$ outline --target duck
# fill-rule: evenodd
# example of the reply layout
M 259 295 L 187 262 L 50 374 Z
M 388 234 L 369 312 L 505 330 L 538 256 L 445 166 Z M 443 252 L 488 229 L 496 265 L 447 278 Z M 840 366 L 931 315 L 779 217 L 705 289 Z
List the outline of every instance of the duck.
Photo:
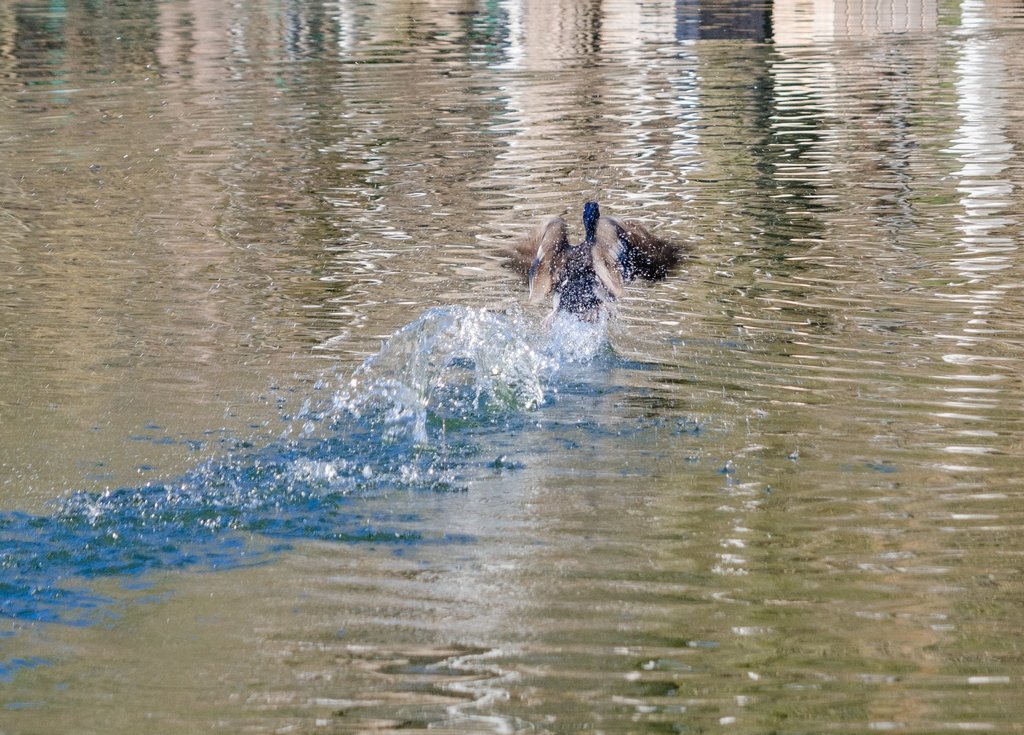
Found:
M 653 282 L 666 278 L 679 263 L 682 251 L 680 244 L 655 235 L 635 220 L 622 220 L 602 215 L 597 201 L 586 201 L 583 208 L 584 239 L 576 245 L 569 245 L 566 221 L 560 216 L 548 216 L 507 249 L 508 264 L 529 282 L 529 302 L 540 303 L 553 296 L 552 317 L 560 312 L 569 313 L 584 321 L 595 322 L 602 318 L 623 295 L 625 284 L 637 279 Z

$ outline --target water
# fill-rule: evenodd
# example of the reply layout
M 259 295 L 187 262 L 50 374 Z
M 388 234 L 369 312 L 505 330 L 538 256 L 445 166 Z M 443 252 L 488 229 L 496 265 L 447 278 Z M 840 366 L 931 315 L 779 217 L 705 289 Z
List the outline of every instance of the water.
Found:
M 0 370 L 0 733 L 105 732 L 867 732 L 1019 731 L 1024 720 L 1020 647 L 1022 268 L 1019 257 L 1022 11 L 1015 2 L 803 3 L 360 2 L 71 4 L 24 1 L 0 6 Z M 546 318 L 500 259 L 501 246 L 545 215 L 565 213 L 575 229 L 585 198 L 692 246 L 693 256 L 665 283 L 630 288 L 615 317 L 595 326 Z

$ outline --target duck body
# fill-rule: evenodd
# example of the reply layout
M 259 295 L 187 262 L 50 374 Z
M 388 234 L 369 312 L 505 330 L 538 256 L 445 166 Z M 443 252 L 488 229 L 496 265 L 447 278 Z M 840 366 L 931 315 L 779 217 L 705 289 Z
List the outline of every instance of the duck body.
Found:
M 558 280 L 554 282 L 553 289 L 557 302 L 556 309 L 579 315 L 588 315 L 614 298 L 596 275 L 590 249 L 578 246 L 571 250 L 566 260 L 564 269 L 560 272 Z
M 555 311 L 569 312 L 586 321 L 595 321 L 623 295 L 625 284 L 638 278 L 648 281 L 664 279 L 678 263 L 681 249 L 677 244 L 652 234 L 638 222 L 601 216 L 598 204 L 592 201 L 585 204 L 583 213 L 584 239 L 576 245 L 569 245 L 565 220 L 558 216 L 547 218 L 508 250 L 510 265 L 528 278 L 531 301 L 540 302 L 553 295 Z

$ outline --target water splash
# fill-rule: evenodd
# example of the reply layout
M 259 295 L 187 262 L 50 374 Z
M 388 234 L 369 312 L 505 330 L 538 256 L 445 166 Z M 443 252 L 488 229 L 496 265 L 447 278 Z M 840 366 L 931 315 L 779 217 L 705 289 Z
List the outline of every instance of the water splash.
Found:
M 508 314 L 463 307 L 441 307 L 432 309 L 393 335 L 378 353 L 366 360 L 353 376 L 347 390 L 338 395 L 336 409 L 360 416 L 375 415 L 385 437 L 409 436 L 418 444 L 430 443 L 428 426 L 432 423 L 446 427 L 472 425 L 504 413 L 527 411 L 543 405 L 551 383 L 563 364 L 590 362 L 606 344 L 606 323 L 587 324 L 568 314 L 558 314 L 546 332 L 540 332 L 517 312 Z
M 544 337 L 543 352 L 560 367 L 589 364 L 602 353 L 610 349 L 607 341 L 608 331 L 608 313 L 602 310 L 597 321 L 593 322 L 582 321 L 574 315 L 562 311 L 557 312 L 548 320 L 549 328 Z
M 94 592 L 90 583 L 100 577 L 129 579 L 151 571 L 190 568 L 220 569 L 261 562 L 298 540 L 395 543 L 468 542 L 472 539 L 447 534 L 416 515 L 397 512 L 388 495 L 396 490 L 444 492 L 460 489 L 476 473 L 493 471 L 492 462 L 476 457 L 476 431 L 482 427 L 508 428 L 510 419 L 541 407 L 557 389 L 556 377 L 566 366 L 590 363 L 606 345 L 606 324 L 586 324 L 569 315 L 558 315 L 539 329 L 517 312 L 507 314 L 461 307 L 433 308 L 394 334 L 378 353 L 366 360 L 324 410 L 318 412 L 307 406 L 291 420 L 302 427 L 297 437 L 255 449 L 241 445 L 171 481 L 98 493 L 81 491 L 65 497 L 48 516 L 9 511 L 0 513 L 0 619 L 87 625 L 109 616 L 115 601 Z M 444 439 L 431 442 L 431 429 Z

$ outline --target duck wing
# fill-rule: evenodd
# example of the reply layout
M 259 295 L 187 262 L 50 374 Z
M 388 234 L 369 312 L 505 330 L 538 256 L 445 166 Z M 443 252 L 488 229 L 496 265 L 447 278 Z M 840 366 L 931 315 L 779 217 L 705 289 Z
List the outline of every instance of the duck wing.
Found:
M 592 255 L 595 273 L 602 284 L 614 298 L 622 296 L 625 284 L 639 277 L 650 282 L 664 279 L 680 261 L 682 247 L 669 240 L 656 236 L 635 220 L 622 221 L 609 217 L 601 217 L 598 221 Z
M 564 266 L 565 256 L 569 248 L 566 224 L 561 216 L 551 216 L 540 222 L 529 232 L 507 248 L 508 265 L 521 275 L 527 277 L 530 285 L 530 300 L 540 301 L 551 293 L 554 287 L 558 270 Z
M 673 270 L 680 260 L 682 249 L 677 243 L 655 235 L 638 222 L 633 220 L 615 221 L 620 231 L 620 238 L 624 243 L 624 251 L 619 264 L 625 281 L 641 278 L 648 281 L 655 281 L 663 279 Z
M 609 217 L 599 217 L 597 224 L 594 243 L 591 247 L 591 254 L 593 269 L 600 283 L 613 298 L 620 298 L 624 292 L 624 271 L 621 265 L 628 251 L 628 243 L 625 237 L 625 232 L 618 221 Z

